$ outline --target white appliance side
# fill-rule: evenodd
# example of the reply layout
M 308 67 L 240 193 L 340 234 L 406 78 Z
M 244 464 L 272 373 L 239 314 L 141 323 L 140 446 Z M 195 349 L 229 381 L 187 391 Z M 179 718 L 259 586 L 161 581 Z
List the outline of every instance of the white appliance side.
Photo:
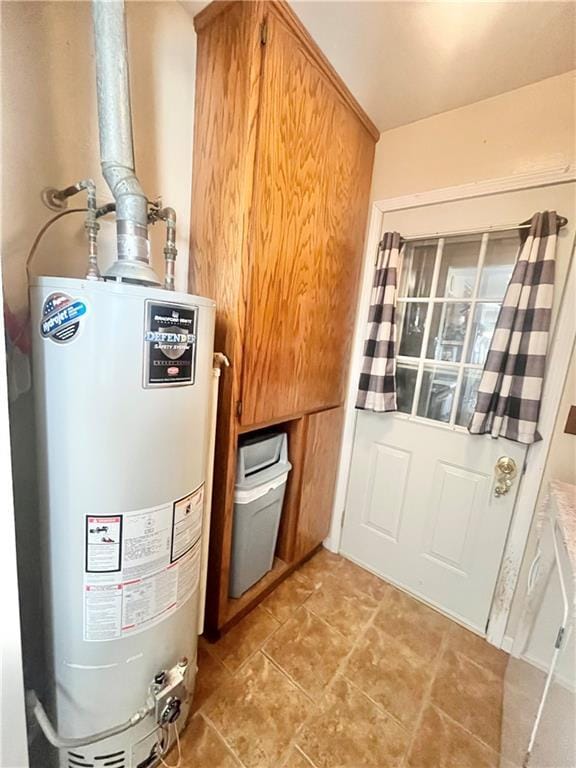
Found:
M 51 620 L 48 633 L 55 685 L 55 714 L 61 735 L 74 738 L 110 728 L 128 719 L 145 704 L 151 679 L 161 670 L 171 668 L 183 655 L 190 659 L 188 689 L 192 690 L 195 671 L 200 541 L 185 556 L 166 566 L 161 557 L 172 530 L 161 533 L 175 502 L 200 489 L 205 481 L 215 308 L 209 299 L 128 284 L 40 277 L 31 284 L 33 358 L 37 416 L 39 465 L 44 530 L 48 610 Z M 195 373 L 193 385 L 144 387 L 146 301 L 197 309 Z M 93 556 L 96 572 L 87 575 L 90 517 L 106 521 L 112 539 L 120 533 L 114 518 L 122 518 L 124 551 L 116 553 L 123 564 L 129 553 L 133 564 L 130 618 L 134 625 L 126 630 L 126 605 L 120 611 L 110 591 L 102 598 L 109 606 L 88 603 L 87 586 L 97 591 L 99 578 L 108 586 L 115 577 L 126 604 L 126 575 L 98 572 L 98 555 Z M 63 343 L 41 336 L 42 309 L 47 298 L 59 292 L 86 306 L 75 335 Z M 135 732 L 108 740 L 110 745 L 134 743 Z M 140 737 L 154 725 L 146 720 L 136 730 Z M 162 572 L 161 578 L 151 577 L 155 562 Z M 125 534 L 128 522 L 134 531 L 127 545 Z M 127 757 L 125 766 L 140 764 Z

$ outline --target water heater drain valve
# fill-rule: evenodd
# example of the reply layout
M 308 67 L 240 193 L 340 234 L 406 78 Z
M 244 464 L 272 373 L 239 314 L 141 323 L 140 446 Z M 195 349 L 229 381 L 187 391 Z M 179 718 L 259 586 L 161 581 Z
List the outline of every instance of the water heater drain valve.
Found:
M 188 695 L 185 679 L 189 661 L 183 657 L 175 666 L 168 670 L 163 670 L 156 674 L 151 686 L 151 693 L 155 702 L 155 716 L 157 724 L 162 727 L 169 725 L 175 722 L 181 714 L 183 702 L 187 699 Z

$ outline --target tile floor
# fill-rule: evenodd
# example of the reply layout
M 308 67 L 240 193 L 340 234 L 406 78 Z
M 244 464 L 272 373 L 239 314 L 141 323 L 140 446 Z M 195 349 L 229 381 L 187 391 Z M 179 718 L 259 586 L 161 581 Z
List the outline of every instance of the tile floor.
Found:
M 323 550 L 291 576 L 215 645 L 200 640 L 198 677 L 193 716 L 182 740 L 184 768 L 494 768 L 498 767 L 503 674 L 508 656 L 459 626 L 343 558 Z

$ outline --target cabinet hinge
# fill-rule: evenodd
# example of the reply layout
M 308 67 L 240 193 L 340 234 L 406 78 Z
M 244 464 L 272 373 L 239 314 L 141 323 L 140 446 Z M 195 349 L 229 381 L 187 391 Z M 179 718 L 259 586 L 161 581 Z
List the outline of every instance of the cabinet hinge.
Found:
M 241 417 L 242 413 L 242 401 L 238 400 L 236 406 L 236 411 L 237 417 Z
M 268 37 L 268 32 L 267 21 L 263 21 L 261 25 L 261 45 L 266 45 Z

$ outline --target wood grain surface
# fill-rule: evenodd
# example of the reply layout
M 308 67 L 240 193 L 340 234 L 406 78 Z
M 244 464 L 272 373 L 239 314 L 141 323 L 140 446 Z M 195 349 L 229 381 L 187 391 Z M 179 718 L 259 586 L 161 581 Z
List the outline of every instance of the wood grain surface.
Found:
M 261 92 L 259 133 L 250 232 L 250 282 L 242 388 L 242 425 L 249 425 L 339 404 L 343 401 L 358 290 L 374 145 L 373 140 L 355 114 L 342 102 L 330 81 L 319 71 L 305 49 L 280 17 L 269 7 Z
M 232 505 L 236 464 L 236 406 L 239 399 L 246 296 L 247 230 L 255 157 L 257 116 L 259 99 L 262 5 L 257 2 L 241 3 L 228 3 L 212 24 L 206 25 L 198 35 L 193 165 L 189 291 L 216 299 L 217 304 L 215 350 L 226 353 L 232 367 L 223 369 L 220 384 L 206 614 L 208 623 L 216 627 L 224 621 L 228 590 L 232 519 Z
M 340 407 L 307 416 L 307 436 L 302 473 L 300 505 L 296 536 L 295 559 L 299 560 L 307 555 L 327 537 L 330 526 L 340 451 L 344 413 L 344 408 Z
M 301 559 L 326 525 L 326 505 L 318 519 L 308 511 L 302 519 L 300 501 L 306 487 L 309 497 L 316 449 L 311 453 L 305 440 L 311 424 L 322 425 L 323 417 L 309 413 L 342 404 L 359 278 L 375 140 L 378 133 L 288 5 L 282 1 L 214 2 L 194 19 L 198 34 L 189 290 L 217 300 L 215 350 L 225 352 L 232 366 L 223 370 L 220 387 L 206 617 L 212 635 L 250 608 Z M 287 491 L 274 572 L 239 603 L 228 598 L 237 443 L 239 433 L 281 421 L 287 422 L 293 467 Z M 321 444 L 320 426 L 310 432 L 315 445 Z

